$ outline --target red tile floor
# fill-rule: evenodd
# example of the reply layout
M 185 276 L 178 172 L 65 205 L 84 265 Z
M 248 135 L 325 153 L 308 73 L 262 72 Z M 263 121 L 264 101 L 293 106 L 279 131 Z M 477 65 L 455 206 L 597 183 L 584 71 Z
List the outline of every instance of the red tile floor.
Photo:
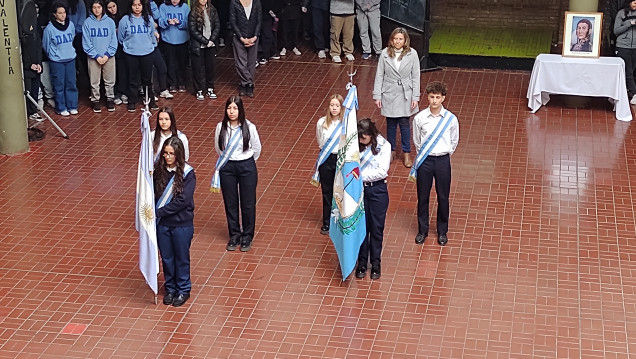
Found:
M 47 122 L 41 126 L 48 134 L 43 141 L 31 143 L 31 153 L 0 158 L 0 296 L 0 358 L 627 358 L 636 351 L 636 249 L 633 190 L 636 186 L 636 133 L 629 123 L 616 121 L 607 101 L 592 101 L 588 108 L 570 109 L 556 99 L 534 115 L 529 114 L 526 97 L 529 72 L 450 69 L 422 74 L 421 83 L 443 79 L 450 89 L 445 104 L 458 115 L 461 128 L 459 146 L 454 156 L 449 244 L 442 248 L 430 237 L 422 247 L 413 243 L 417 231 L 415 186 L 406 180 L 408 171 L 399 161 L 390 166 L 390 204 L 385 234 L 382 279 L 342 280 L 330 238 L 319 235 L 320 191 L 308 184 L 317 152 L 314 127 L 332 93 L 343 93 L 350 67 L 320 60 L 306 49 L 301 57 L 290 56 L 257 68 L 255 99 L 245 99 L 248 118 L 257 125 L 264 148 L 259 167 L 257 234 L 250 253 L 226 252 L 226 224 L 220 195 L 209 193 L 209 182 L 217 156 L 213 149 L 213 128 L 222 117 L 225 99 L 236 91 L 236 77 L 229 51 L 218 55 L 217 100 L 196 101 L 191 94 L 179 94 L 172 100 L 159 101 L 176 107 L 180 129 L 190 137 L 191 163 L 197 170 L 195 235 L 192 250 L 193 298 L 181 309 L 156 304 L 137 267 L 138 237 L 134 227 L 134 199 L 139 138 L 139 113 L 129 114 L 122 105 L 114 113 L 93 114 L 84 98 L 79 117 L 56 118 L 71 138 L 65 141 Z M 375 62 L 354 61 L 360 98 L 359 116 L 373 117 L 384 132 L 384 121 L 371 99 Z

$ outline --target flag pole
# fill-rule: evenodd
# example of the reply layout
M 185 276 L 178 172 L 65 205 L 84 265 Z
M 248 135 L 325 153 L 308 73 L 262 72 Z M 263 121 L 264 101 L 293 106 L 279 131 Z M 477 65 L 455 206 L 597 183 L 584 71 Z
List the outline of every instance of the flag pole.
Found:
M 350 61 L 351 67 L 351 71 L 346 73 L 349 77 L 350 78 L 348 84 L 347 82 L 346 89 L 348 90 L 354 85 L 353 82 L 353 77 L 356 75 L 357 71 L 357 70 L 354 71 L 353 65 L 353 61 Z

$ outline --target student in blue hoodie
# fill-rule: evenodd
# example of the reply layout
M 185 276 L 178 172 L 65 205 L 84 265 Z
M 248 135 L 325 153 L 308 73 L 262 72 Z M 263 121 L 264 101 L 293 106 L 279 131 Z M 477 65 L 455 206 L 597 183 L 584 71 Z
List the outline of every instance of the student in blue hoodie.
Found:
M 63 116 L 76 115 L 78 112 L 78 93 L 76 83 L 76 74 L 75 63 L 76 53 L 72 43 L 75 36 L 75 28 L 73 24 L 67 17 L 66 6 L 60 3 L 57 3 L 51 6 L 51 18 L 43 33 L 42 46 L 49 59 L 50 75 L 54 93 L 56 112 Z
M 91 14 L 84 24 L 82 33 L 83 39 L 83 48 L 87 55 L 88 70 L 91 87 L 91 98 L 93 111 L 97 113 L 101 112 L 100 103 L 100 86 L 102 75 L 103 77 L 107 101 L 107 107 L 108 111 L 115 111 L 114 95 L 114 91 L 116 76 L 116 63 L 115 54 L 117 50 L 117 39 L 115 23 L 111 18 L 105 15 L 105 10 L 102 0 L 91 0 L 90 4 Z
M 87 12 L 86 5 L 84 0 L 57 0 L 60 1 L 66 1 L 65 3 L 67 7 L 67 16 L 73 24 L 75 28 L 75 37 L 73 43 L 76 52 L 79 56 L 76 57 L 76 68 L 78 72 L 79 79 L 88 79 L 88 71 L 86 59 L 83 55 L 82 36 L 83 25 L 87 17 Z
M 159 8 L 160 15 L 158 23 L 160 28 L 161 38 L 161 50 L 165 58 L 168 71 L 168 84 L 171 92 L 176 92 L 177 88 L 181 92 L 186 92 L 186 68 L 188 61 L 188 42 L 189 38 L 188 25 L 188 16 L 190 12 L 189 6 L 182 0 L 166 0 Z
M 152 81 L 152 75 L 154 43 L 158 34 L 155 30 L 147 0 L 133 0 L 130 5 L 129 11 L 128 15 L 122 17 L 119 24 L 118 33 L 118 40 L 122 44 L 125 55 L 129 75 L 128 100 L 128 112 L 135 112 L 135 106 L 139 99 L 138 93 L 139 83 L 138 73 L 140 75 L 142 86 L 148 91 L 147 95 L 150 101 L 150 107 L 154 110 L 158 109 L 154 99 Z

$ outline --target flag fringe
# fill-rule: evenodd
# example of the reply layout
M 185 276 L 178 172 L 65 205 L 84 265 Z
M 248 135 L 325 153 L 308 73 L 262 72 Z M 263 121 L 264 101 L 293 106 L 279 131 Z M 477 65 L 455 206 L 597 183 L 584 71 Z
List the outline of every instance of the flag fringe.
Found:
M 310 184 L 316 187 L 319 187 L 320 185 L 319 181 L 315 180 L 316 179 L 311 179 L 310 182 Z
M 211 193 L 220 193 L 220 188 L 211 187 L 210 190 Z
M 408 177 L 408 181 L 409 180 L 414 183 L 416 183 L 416 177 L 412 175 L 409 175 Z

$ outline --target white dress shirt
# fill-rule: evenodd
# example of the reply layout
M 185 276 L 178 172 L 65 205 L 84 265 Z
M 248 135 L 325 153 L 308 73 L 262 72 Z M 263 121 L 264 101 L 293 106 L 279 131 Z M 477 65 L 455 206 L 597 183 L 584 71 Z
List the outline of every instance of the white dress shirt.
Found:
M 316 134 L 318 145 L 321 150 L 325 144 L 340 122 L 339 120 L 332 121 L 331 125 L 326 129 L 324 128 L 324 124 L 326 120 L 326 117 L 321 117 L 317 123 Z M 333 154 L 337 154 L 339 146 L 335 146 L 331 153 Z
M 253 156 L 255 161 L 259 158 L 261 151 L 261 142 L 255 125 L 246 119 L 245 124 L 249 128 L 250 137 L 249 148 L 245 151 L 243 151 L 243 140 L 241 135 L 239 140 L 239 144 L 232 153 L 229 158 L 230 161 L 239 161 L 248 159 Z M 217 124 L 215 135 L 215 149 L 219 156 L 224 152 L 219 148 L 218 140 L 222 126 L 222 122 Z M 234 132 L 238 130 L 238 126 L 232 127 L 228 122 L 228 128 L 225 135 L 225 149 Z
M 417 150 L 419 152 L 422 145 L 434 130 L 438 123 L 442 118 L 441 113 L 446 109 L 442 106 L 440 114 L 436 116 L 431 113 L 430 108 L 427 108 L 416 115 L 413 122 L 413 140 Z M 431 156 L 441 156 L 447 154 L 453 154 L 458 144 L 459 136 L 459 125 L 456 116 L 451 122 L 439 140 L 431 150 L 429 154 Z
M 177 131 L 178 137 L 182 142 L 184 147 L 185 161 L 187 162 L 189 159 L 189 143 L 187 137 L 181 131 Z M 172 137 L 172 133 L 165 134 L 161 130 L 161 136 L 159 145 L 157 149 L 157 153 L 154 153 L 154 158 L 157 158 L 161 150 L 164 143 L 168 138 Z M 154 144 L 155 131 L 151 131 L 151 140 Z
M 363 182 L 373 182 L 385 179 L 388 175 L 388 171 L 390 167 L 391 159 L 391 145 L 380 135 L 378 135 L 377 140 L 378 146 L 381 146 L 379 152 L 371 157 L 369 164 L 362 170 L 361 175 Z

